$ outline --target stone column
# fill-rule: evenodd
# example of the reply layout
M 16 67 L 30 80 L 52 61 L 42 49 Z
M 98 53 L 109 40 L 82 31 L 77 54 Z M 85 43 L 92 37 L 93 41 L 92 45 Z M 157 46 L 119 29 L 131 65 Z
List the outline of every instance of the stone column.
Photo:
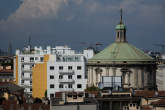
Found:
M 88 82 L 88 87 L 90 85 L 91 81 L 90 77 L 91 79 L 90 75 L 91 75 L 90 71 L 90 67 L 88 67 L 88 74 L 87 72 L 88 76 L 88 80 L 87 78 Z
M 116 76 L 116 67 L 112 67 L 113 76 Z
M 134 75 L 135 83 L 135 88 L 139 88 L 138 85 L 138 70 L 139 69 L 135 68 L 135 77 Z
M 91 85 L 94 85 L 94 76 L 93 73 L 94 75 L 93 71 L 93 67 L 91 67 Z
M 106 76 L 109 76 L 109 67 L 106 67 Z
M 131 83 L 130 82 L 130 77 L 131 71 L 129 71 L 128 74 L 128 86 L 129 88 Z
M 124 89 L 125 83 L 125 73 L 123 71 L 122 76 L 122 83 Z
M 144 66 L 141 70 L 143 70 L 141 72 L 142 74 L 141 77 L 142 75 L 141 80 L 142 78 L 142 83 L 141 87 L 144 88 Z

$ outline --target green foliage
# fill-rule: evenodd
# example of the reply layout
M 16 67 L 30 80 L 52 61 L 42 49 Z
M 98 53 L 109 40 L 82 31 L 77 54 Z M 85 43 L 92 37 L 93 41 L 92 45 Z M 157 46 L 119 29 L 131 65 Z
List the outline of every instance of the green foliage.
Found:
M 42 103 L 42 100 L 41 99 L 37 97 L 37 98 L 34 99 L 34 103 Z
M 100 89 L 98 87 L 94 86 L 90 87 L 89 87 L 85 90 L 90 91 L 99 91 Z
M 46 99 L 47 97 L 47 90 L 45 90 L 45 95 L 44 93 Z

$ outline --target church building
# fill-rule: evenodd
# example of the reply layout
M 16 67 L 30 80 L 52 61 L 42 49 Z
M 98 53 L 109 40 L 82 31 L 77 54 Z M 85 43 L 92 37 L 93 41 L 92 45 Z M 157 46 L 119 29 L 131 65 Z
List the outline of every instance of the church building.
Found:
M 156 63 L 154 59 L 148 55 L 143 52 L 143 51 L 128 43 L 126 33 L 126 27 L 123 22 L 122 17 L 122 9 L 121 11 L 120 22 L 116 27 L 116 38 L 115 42 L 110 45 L 100 52 L 88 60 L 88 65 L 87 63 L 88 69 L 88 87 L 95 86 L 102 88 L 108 87 L 112 89 L 112 90 L 127 89 L 131 88 L 136 89 L 156 89 Z

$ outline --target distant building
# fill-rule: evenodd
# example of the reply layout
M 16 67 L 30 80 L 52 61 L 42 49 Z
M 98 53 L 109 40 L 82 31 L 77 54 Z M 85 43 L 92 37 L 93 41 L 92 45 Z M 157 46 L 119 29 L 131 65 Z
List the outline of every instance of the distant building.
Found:
M 14 76 L 13 65 L 13 57 L 7 56 L 0 56 L 0 82 L 10 82 L 14 80 Z
M 99 110 L 165 110 L 165 91 L 156 91 L 140 90 L 136 90 L 134 91 L 127 91 L 117 92 L 113 91 L 113 92 L 108 94 L 101 97 L 96 97 L 97 102 L 98 100 Z
M 87 60 L 93 56 L 94 52 L 92 49 L 83 50 L 83 52 L 82 53 L 78 53 L 70 48 L 66 46 L 56 46 L 55 48 L 47 47 L 46 51 L 45 49 L 44 51 L 41 47 L 39 48 L 35 47 L 34 49 L 27 48 L 23 51 L 16 50 L 16 55 L 15 65 L 16 75 L 16 82 L 20 85 L 24 87 L 25 87 L 25 92 L 32 94 L 33 97 L 37 97 L 41 98 L 45 96 L 45 92 L 49 98 L 51 97 L 55 97 L 55 93 L 58 92 L 82 92 L 86 88 L 87 80 L 86 78 L 87 76 L 85 65 L 87 62 Z
M 16 84 L 17 84 L 25 88 L 25 92 L 29 94 L 32 94 L 32 69 L 34 65 L 38 63 L 43 62 L 43 58 L 45 54 L 49 53 L 49 50 L 43 50 L 42 47 L 36 48 L 38 47 L 34 47 L 34 49 L 32 49 L 29 45 L 28 47 L 21 51 L 22 50 L 16 50 L 16 56 L 14 60 L 14 76 Z
M 159 63 L 158 68 L 156 72 L 156 78 L 157 86 L 158 90 L 165 90 L 165 64 L 160 64 Z
M 94 53 L 93 50 L 89 49 L 90 50 L 85 50 L 81 53 L 77 53 L 73 50 L 70 48 L 61 46 L 57 46 L 56 48 L 56 52 L 55 54 L 51 54 L 45 55 L 44 59 L 44 63 L 40 63 L 35 65 L 32 72 L 34 77 L 33 78 L 32 82 L 33 82 L 32 86 L 33 90 L 33 96 L 36 97 L 43 97 L 45 92 L 46 89 L 48 98 L 52 98 L 55 97 L 55 93 L 58 92 L 83 92 L 86 88 L 87 83 L 87 79 L 86 64 L 88 59 L 92 57 Z M 41 83 L 39 85 L 39 82 L 43 82 Z M 46 82 L 48 83 L 43 83 Z M 40 95 L 39 93 L 40 91 Z
M 133 88 L 134 89 L 156 89 L 156 63 L 154 59 L 139 49 L 138 49 L 134 46 L 128 43 L 126 37 L 126 27 L 123 23 L 122 18 L 122 14 L 121 17 L 120 22 L 116 27 L 116 41 L 112 44 L 97 54 L 92 58 L 88 60 L 88 65 L 87 63 L 88 69 L 88 85 L 89 87 L 93 86 L 97 86 L 100 88 L 108 88 L 115 91 L 117 90 Z

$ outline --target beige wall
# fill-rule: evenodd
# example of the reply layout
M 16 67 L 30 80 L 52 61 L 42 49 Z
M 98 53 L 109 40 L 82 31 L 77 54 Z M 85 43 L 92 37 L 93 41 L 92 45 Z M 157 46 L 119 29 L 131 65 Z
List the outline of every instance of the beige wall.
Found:
M 148 71 L 147 67 L 132 67 L 128 69 L 131 71 L 130 75 L 127 74 L 126 76 L 125 74 L 125 80 L 124 78 L 125 83 L 124 87 L 127 88 L 133 87 L 134 88 L 143 88 L 148 86 L 148 82 L 151 82 L 152 84 L 152 80 L 151 80 L 147 77 L 151 74 Z M 121 69 L 120 67 L 113 68 L 115 67 L 99 67 L 102 71 L 101 74 L 96 74 L 96 73 L 95 69 L 98 68 L 98 66 L 96 67 L 89 66 L 88 69 L 88 85 L 89 87 L 93 85 L 96 86 L 98 86 L 98 84 L 101 80 L 102 76 L 122 76 L 123 72 L 122 74 Z M 130 77 L 130 78 L 129 80 L 129 75 Z M 129 86 L 127 85 L 130 84 Z
M 165 107 L 155 107 L 154 110 L 165 110 Z

